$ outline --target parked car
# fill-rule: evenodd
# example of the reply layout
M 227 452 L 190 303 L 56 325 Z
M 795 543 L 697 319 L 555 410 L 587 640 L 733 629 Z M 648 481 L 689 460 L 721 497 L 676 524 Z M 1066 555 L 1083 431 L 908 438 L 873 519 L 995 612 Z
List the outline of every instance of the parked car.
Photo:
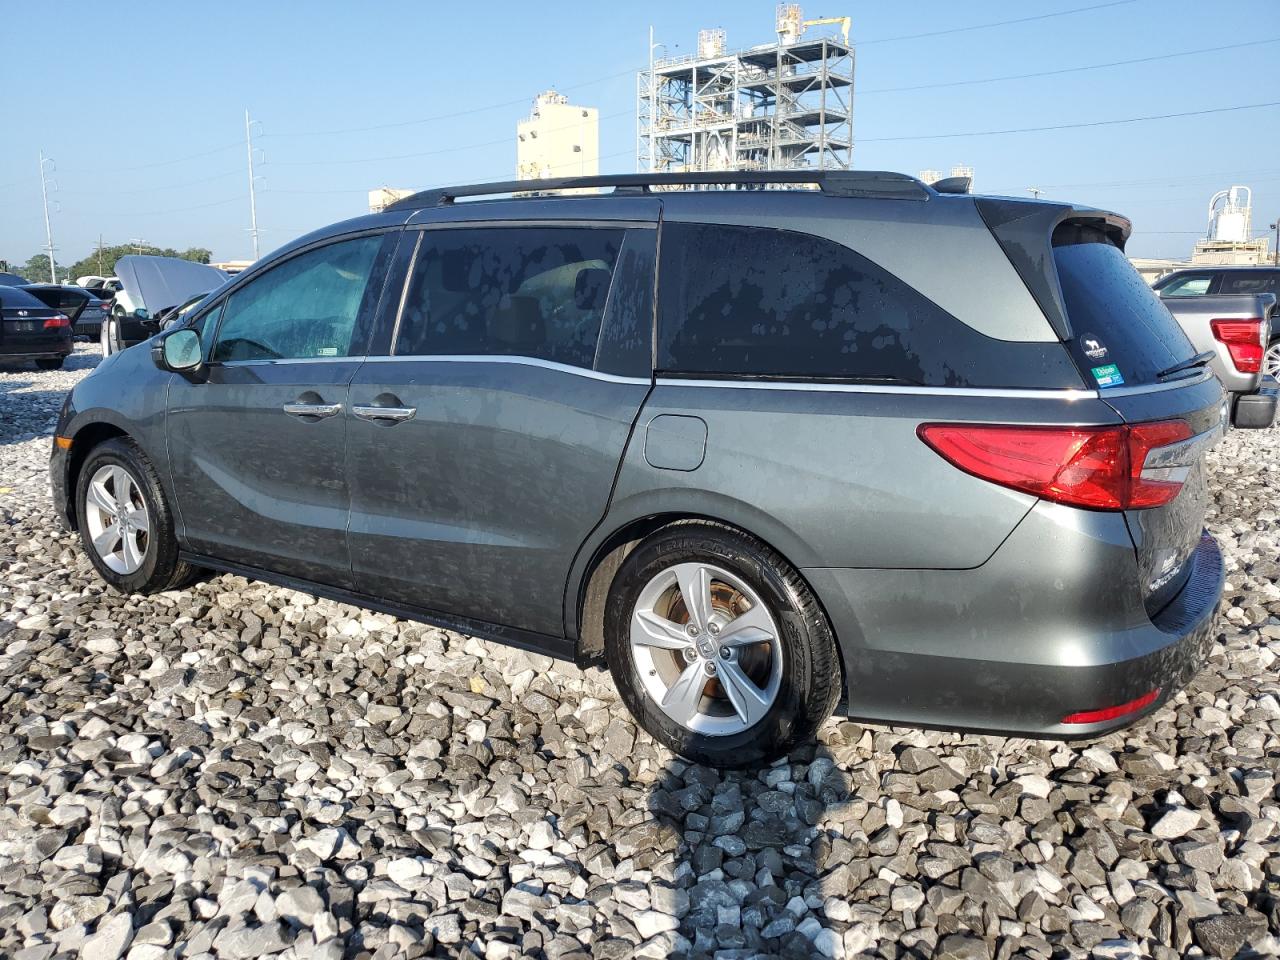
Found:
M 196 567 L 226 570 L 611 670 L 623 700 L 654 738 L 691 760 L 725 767 L 760 764 L 809 737 L 842 699 L 852 717 L 1053 737 L 1095 737 L 1157 709 L 1199 668 L 1211 643 L 1224 572 L 1218 545 L 1205 531 L 1205 453 L 1225 432 L 1224 389 L 1122 253 L 1130 223 L 1113 213 L 1063 203 L 943 194 L 906 175 L 852 171 L 817 173 L 637 175 L 484 185 L 419 193 L 377 213 L 314 232 L 259 261 L 142 349 L 112 355 L 70 392 L 58 422 L 50 466 L 56 506 L 105 582 L 126 593 L 178 589 Z M 610 186 L 613 193 L 453 202 L 455 197 Z M 803 181 L 820 189 L 675 190 L 676 185 L 783 186 Z
M 73 334 L 98 338 L 106 315 L 106 305 L 94 294 L 83 288 L 71 285 L 31 284 L 21 287 L 46 305 L 54 308 L 67 315 L 71 322 Z
M 102 327 L 101 340 L 103 355 L 107 356 L 144 341 L 161 329 L 159 317 L 187 303 L 194 297 L 201 297 L 225 283 L 229 276 L 217 268 L 178 258 L 143 255 L 129 255 L 119 259 L 116 264 L 120 287 L 113 299 L 108 320 Z
M 24 277 L 14 274 L 5 272 L 0 272 L 0 286 L 20 286 L 29 283 Z
M 40 369 L 55 369 L 62 366 L 65 357 L 72 352 L 71 319 L 58 309 L 51 307 L 20 286 L 0 285 L 0 364 L 34 361 Z
M 1211 266 L 1175 271 L 1159 279 L 1153 286 L 1163 299 L 1171 303 L 1187 298 L 1197 298 L 1211 296 L 1272 294 L 1280 298 L 1280 267 L 1252 266 Z M 1280 380 L 1280 309 L 1272 314 L 1262 367 L 1267 376 Z
M 1259 427 L 1270 426 L 1274 420 L 1277 406 L 1277 386 L 1274 379 L 1264 376 L 1264 361 L 1277 308 L 1277 296 L 1271 293 L 1171 297 L 1163 301 L 1195 347 L 1210 359 L 1210 366 L 1232 395 L 1233 423 Z

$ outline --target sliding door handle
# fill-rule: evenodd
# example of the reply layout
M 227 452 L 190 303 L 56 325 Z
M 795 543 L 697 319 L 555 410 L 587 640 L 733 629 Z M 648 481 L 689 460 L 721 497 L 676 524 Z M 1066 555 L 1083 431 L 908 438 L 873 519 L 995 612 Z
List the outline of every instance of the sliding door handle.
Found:
M 393 423 L 399 423 L 413 419 L 416 414 L 416 407 L 381 406 L 371 405 L 352 405 L 352 413 L 358 418 L 370 421 Z
M 293 416 L 303 418 L 322 419 L 338 415 L 342 410 L 342 405 L 335 403 L 318 403 L 294 402 L 284 404 L 282 408 L 285 413 Z

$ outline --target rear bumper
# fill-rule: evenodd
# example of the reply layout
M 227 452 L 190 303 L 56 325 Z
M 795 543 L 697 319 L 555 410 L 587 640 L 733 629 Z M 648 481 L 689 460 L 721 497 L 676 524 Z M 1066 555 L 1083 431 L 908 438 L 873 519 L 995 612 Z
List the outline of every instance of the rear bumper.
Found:
M 1280 405 L 1280 393 L 1274 380 L 1267 378 L 1260 389 L 1254 393 L 1236 395 L 1233 400 L 1232 423 L 1236 428 L 1255 429 L 1264 429 L 1272 426 L 1276 420 L 1278 403 Z
M 1143 608 L 1134 549 L 1122 516 L 1054 507 L 1041 503 L 987 563 L 971 570 L 888 570 L 808 569 L 804 571 L 830 616 L 840 642 L 846 670 L 848 715 L 875 721 L 1059 738 L 1088 738 L 1124 726 L 1154 710 L 1195 674 L 1211 646 L 1224 577 L 1221 554 L 1207 533 L 1192 554 L 1186 586 L 1153 618 Z M 1090 724 L 1063 724 L 1067 715 L 1129 703 L 1158 688 L 1158 697 L 1146 708 L 1114 719 Z
M 59 358 L 68 356 L 74 351 L 69 338 L 65 341 L 54 342 L 47 345 L 24 344 L 21 348 L 15 348 L 13 352 L 0 349 L 0 365 L 27 362 L 39 359 Z

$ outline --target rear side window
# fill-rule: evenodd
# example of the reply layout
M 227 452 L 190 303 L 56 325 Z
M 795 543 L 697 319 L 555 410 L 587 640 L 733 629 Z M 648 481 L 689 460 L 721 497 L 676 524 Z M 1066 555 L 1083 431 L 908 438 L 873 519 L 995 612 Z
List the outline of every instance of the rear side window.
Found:
M 1066 311 L 1075 338 L 1068 345 L 1090 388 L 1155 383 L 1160 372 L 1195 355 L 1196 351 L 1173 316 L 1115 245 L 1102 239 L 1096 231 L 1076 231 L 1055 239 L 1053 251 Z
M 593 367 L 601 324 L 624 234 L 622 229 L 565 227 L 496 227 L 429 230 L 423 238 L 393 351 L 397 355 L 463 355 L 524 356 L 588 368 Z
M 1080 388 L 1081 380 L 1059 343 L 1022 343 L 993 340 L 961 322 L 906 283 L 843 244 L 807 234 L 770 228 L 667 222 L 660 244 L 658 370 L 669 375 L 770 377 L 936 386 L 1034 387 Z
M 1219 293 L 1224 294 L 1248 294 L 1273 293 L 1280 295 L 1280 271 L 1265 271 L 1242 270 L 1223 272 Z
M 36 308 L 44 309 L 47 305 L 29 292 L 12 286 L 0 286 L 0 307 L 7 308 L 21 308 L 25 309 Z

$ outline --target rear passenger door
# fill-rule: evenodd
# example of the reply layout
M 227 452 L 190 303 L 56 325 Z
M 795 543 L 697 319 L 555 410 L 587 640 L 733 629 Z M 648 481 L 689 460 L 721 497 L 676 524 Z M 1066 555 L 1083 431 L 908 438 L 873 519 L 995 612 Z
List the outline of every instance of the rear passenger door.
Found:
M 619 461 L 650 385 L 656 223 L 644 222 L 437 224 L 405 235 L 412 252 L 400 311 L 384 357 L 371 356 L 350 383 L 351 413 L 347 460 L 352 502 L 349 536 L 356 589 L 390 601 L 558 637 L 563 635 L 563 596 L 571 560 L 606 509 Z

